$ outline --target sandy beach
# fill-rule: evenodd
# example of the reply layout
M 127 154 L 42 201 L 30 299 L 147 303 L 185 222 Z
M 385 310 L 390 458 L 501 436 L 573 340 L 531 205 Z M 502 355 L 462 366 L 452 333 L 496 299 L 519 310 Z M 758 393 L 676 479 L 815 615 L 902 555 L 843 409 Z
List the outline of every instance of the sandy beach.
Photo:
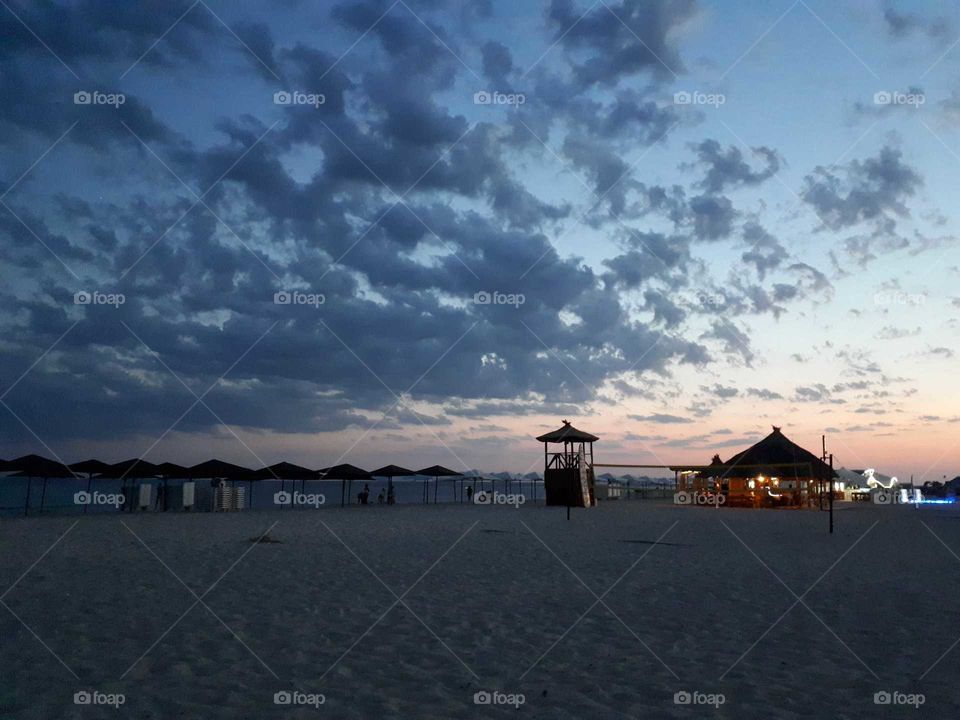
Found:
M 689 508 L 650 502 L 609 502 L 566 518 L 562 508 L 461 506 L 325 509 L 318 511 L 26 518 L 0 524 L 4 610 L 0 710 L 4 718 L 136 717 L 141 718 L 204 717 L 458 718 L 519 716 L 536 718 L 723 717 L 893 717 L 914 707 L 875 705 L 875 692 L 925 695 L 918 717 L 954 717 L 960 707 L 953 652 L 929 670 L 960 636 L 955 600 L 960 582 L 960 513 L 953 507 L 895 508 L 841 506 L 834 536 L 827 535 L 825 513 Z M 122 693 L 123 706 L 75 705 L 73 694 L 87 690 L 101 702 Z M 475 705 L 475 693 L 487 691 L 509 705 Z M 286 691 L 301 705 L 277 705 L 274 694 Z M 269 529 L 273 544 L 249 542 Z M 691 704 L 677 704 L 674 694 L 690 692 Z

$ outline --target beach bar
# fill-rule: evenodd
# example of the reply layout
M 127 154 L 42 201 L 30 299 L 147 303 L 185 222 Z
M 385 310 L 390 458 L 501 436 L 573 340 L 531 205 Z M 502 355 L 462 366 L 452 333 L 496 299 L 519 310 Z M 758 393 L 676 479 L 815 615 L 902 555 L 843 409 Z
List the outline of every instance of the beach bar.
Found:
M 677 474 L 677 492 L 695 495 L 722 496 L 724 505 L 755 507 L 802 507 L 810 505 L 826 492 L 834 473 L 828 464 L 784 435 L 780 427 L 773 426 L 773 431 L 754 445 L 728 459 L 725 464 L 715 455 L 711 465 L 699 468 L 678 466 L 673 468 Z

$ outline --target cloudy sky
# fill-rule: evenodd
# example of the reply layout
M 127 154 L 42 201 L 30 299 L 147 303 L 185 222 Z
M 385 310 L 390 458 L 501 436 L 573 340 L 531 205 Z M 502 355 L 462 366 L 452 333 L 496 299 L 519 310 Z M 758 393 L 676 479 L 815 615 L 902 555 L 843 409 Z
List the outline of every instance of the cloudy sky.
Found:
M 71 462 L 89 456 L 196 462 L 216 455 L 251 467 L 285 458 L 314 468 L 345 460 L 368 468 L 388 462 L 523 472 L 541 467 L 542 449 L 532 438 L 565 418 L 601 436 L 596 459 L 609 462 L 700 462 L 731 454 L 776 426 L 814 450 L 823 432 L 840 464 L 932 479 L 960 472 L 957 362 L 960 304 L 956 204 L 960 167 L 960 10 L 944 3 L 804 0 L 757 3 L 625 0 L 523 2 L 428 0 L 242 3 L 219 0 L 4 2 L 0 12 L 0 248 L 3 272 L 0 354 L 2 457 L 35 451 Z

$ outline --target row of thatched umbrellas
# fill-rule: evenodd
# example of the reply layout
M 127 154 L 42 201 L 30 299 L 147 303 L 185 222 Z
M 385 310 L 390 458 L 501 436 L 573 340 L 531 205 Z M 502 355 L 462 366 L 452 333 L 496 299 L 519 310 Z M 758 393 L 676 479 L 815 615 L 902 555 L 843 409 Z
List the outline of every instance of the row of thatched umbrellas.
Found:
M 48 479 L 63 478 L 87 479 L 87 492 L 95 475 L 97 479 L 119 479 L 125 484 L 126 479 L 156 478 L 164 481 L 164 506 L 166 502 L 166 484 L 169 479 L 212 479 L 248 482 L 252 485 L 253 481 L 274 479 L 281 481 L 281 491 L 285 480 L 300 481 L 303 489 L 307 480 L 341 480 L 341 506 L 348 502 L 353 481 L 367 481 L 377 477 L 386 477 L 391 488 L 395 477 L 424 476 L 423 501 L 429 502 L 427 478 L 433 477 L 435 481 L 434 502 L 437 502 L 437 487 L 440 477 L 466 477 L 462 473 L 437 465 L 414 471 L 395 465 L 388 465 L 369 472 L 350 464 L 342 464 L 317 470 L 313 470 L 287 462 L 281 462 L 257 470 L 214 459 L 189 467 L 167 462 L 156 464 L 140 459 L 132 459 L 112 464 L 92 459 L 68 465 L 33 454 L 10 461 L 0 460 L 0 472 L 12 472 L 12 477 L 28 477 L 25 513 L 29 510 L 30 491 L 33 478 L 43 478 L 43 486 L 40 507 L 42 513 Z

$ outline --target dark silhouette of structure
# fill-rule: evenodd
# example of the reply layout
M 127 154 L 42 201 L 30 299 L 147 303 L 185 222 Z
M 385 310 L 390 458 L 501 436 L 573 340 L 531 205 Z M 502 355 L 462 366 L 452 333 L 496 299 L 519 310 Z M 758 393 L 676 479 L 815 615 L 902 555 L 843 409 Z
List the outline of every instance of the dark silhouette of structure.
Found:
M 598 436 L 575 428 L 568 420 L 563 420 L 563 425 L 558 429 L 535 438 L 544 444 L 544 485 L 547 505 L 574 507 L 588 507 L 596 504 L 594 471 L 593 443 L 599 440 Z M 562 448 L 557 452 L 549 452 L 550 445 L 558 445 Z

